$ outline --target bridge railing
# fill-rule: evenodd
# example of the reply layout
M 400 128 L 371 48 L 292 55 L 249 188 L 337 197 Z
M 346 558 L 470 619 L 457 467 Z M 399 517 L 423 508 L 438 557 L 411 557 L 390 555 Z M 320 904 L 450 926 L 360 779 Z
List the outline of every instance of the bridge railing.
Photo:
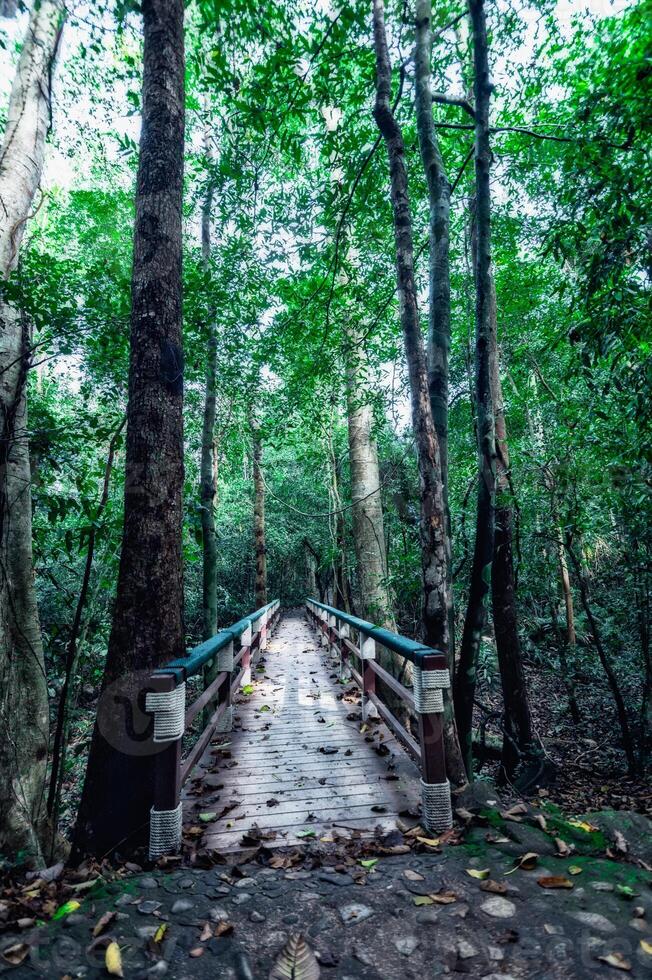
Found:
M 320 632 L 321 641 L 340 658 L 340 676 L 353 676 L 362 693 L 362 717 L 365 721 L 375 710 L 420 768 L 423 822 L 428 831 L 442 831 L 452 827 L 452 814 L 450 785 L 446 777 L 446 763 L 443 737 L 444 723 L 444 707 L 443 690 L 451 685 L 445 654 L 310 598 L 305 602 L 309 618 Z M 412 664 L 413 688 L 408 688 L 381 666 L 376 660 L 377 646 L 381 646 Z M 418 727 L 418 741 L 379 696 L 376 686 L 377 679 L 404 703 L 409 713 L 414 716 Z
M 154 723 L 152 735 L 155 771 L 154 802 L 150 814 L 149 852 L 152 859 L 179 850 L 182 834 L 182 812 L 181 789 L 216 732 L 230 732 L 232 725 L 232 696 L 237 689 L 251 682 L 251 669 L 260 653 L 266 649 L 268 635 L 278 619 L 280 603 L 277 599 L 244 618 L 188 652 L 187 656 L 170 662 L 152 673 L 146 696 L 146 711 L 153 715 Z M 182 737 L 200 714 L 202 719 L 207 719 L 203 731 L 186 756 L 182 759 Z M 192 703 L 186 704 L 186 680 L 203 673 L 207 679 L 204 689 Z

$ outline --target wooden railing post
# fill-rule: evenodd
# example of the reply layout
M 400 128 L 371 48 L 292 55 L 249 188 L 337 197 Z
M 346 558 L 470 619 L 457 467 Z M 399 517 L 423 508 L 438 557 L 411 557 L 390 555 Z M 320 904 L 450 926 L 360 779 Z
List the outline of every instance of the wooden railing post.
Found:
M 318 610 L 319 626 L 320 631 L 319 638 L 320 645 L 328 647 L 328 637 L 327 614 L 324 610 Z
M 378 712 L 376 707 L 369 698 L 369 694 L 375 694 L 375 680 L 376 676 L 371 666 L 370 662 L 376 659 L 376 647 L 375 640 L 371 637 L 366 636 L 360 632 L 360 657 L 362 661 L 362 693 L 361 700 L 362 720 L 365 721 L 372 719 L 378 718 Z
M 450 785 L 446 775 L 446 763 L 443 736 L 444 714 L 443 689 L 450 687 L 450 677 L 444 657 L 435 653 L 423 655 L 415 665 L 413 675 L 415 709 L 418 713 L 421 760 L 421 788 L 424 829 L 437 832 L 452 828 L 452 811 Z
M 268 610 L 265 610 L 260 618 L 257 622 L 260 635 L 258 648 L 260 652 L 266 651 L 267 646 L 268 630 L 267 626 L 268 616 Z
M 242 633 L 240 639 L 241 647 L 245 649 L 241 660 L 242 666 L 241 687 L 251 684 L 251 656 L 252 634 L 252 627 L 250 623 Z
M 339 676 L 341 680 L 345 680 L 345 672 L 347 668 L 349 652 L 346 643 L 350 636 L 350 628 L 349 624 L 343 623 L 340 626 L 339 659 Z
M 217 653 L 217 673 L 226 672 L 227 676 L 219 688 L 218 703 L 225 703 L 226 705 L 224 712 L 218 722 L 216 730 L 221 733 L 232 731 L 233 719 L 232 694 L 231 690 L 233 669 L 234 669 L 234 642 L 232 641 Z
M 153 742 L 160 748 L 154 756 L 155 778 L 153 805 L 150 812 L 149 857 L 153 860 L 165 854 L 175 853 L 180 849 L 182 837 L 182 804 L 180 800 L 181 758 L 182 738 L 185 726 L 185 682 L 178 684 L 175 674 L 153 673 L 149 683 L 152 690 L 146 694 L 146 710 L 154 716 Z

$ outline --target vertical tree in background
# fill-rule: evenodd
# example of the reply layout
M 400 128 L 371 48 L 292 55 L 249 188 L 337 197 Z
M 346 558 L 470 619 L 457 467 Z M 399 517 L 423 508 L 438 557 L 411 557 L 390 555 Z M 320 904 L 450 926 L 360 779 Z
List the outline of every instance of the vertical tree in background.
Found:
M 352 511 L 352 523 L 361 605 L 360 615 L 393 631 L 395 626 L 387 578 L 387 559 L 377 446 L 373 433 L 373 412 L 367 388 L 367 357 L 361 332 L 351 323 L 346 329 L 345 351 L 347 412 Z
M 31 477 L 29 454 L 27 410 L 27 377 L 31 362 L 31 338 L 28 320 L 5 298 L 4 291 L 0 298 L 0 785 L 0 849 L 11 853 L 26 852 L 39 860 L 46 836 L 44 794 L 48 748 L 49 724 L 46 676 L 33 573 Z M 65 12 L 61 0 L 42 0 L 33 5 L 12 89 L 0 157 L 0 280 L 7 281 L 17 266 L 21 241 L 41 177 L 51 114 L 51 84 Z M 15 4 L 2 7 L 9 14 L 15 12 Z
M 491 315 L 493 320 L 490 354 L 490 376 L 495 425 L 496 459 L 496 496 L 494 550 L 491 581 L 492 591 L 492 612 L 496 645 L 503 695 L 503 739 L 500 776 L 511 780 L 519 760 L 525 760 L 532 747 L 532 727 L 528 693 L 519 638 L 513 551 L 514 507 L 504 403 L 500 374 L 500 355 L 497 340 L 497 312 L 495 286 L 492 273 L 491 278 Z
M 373 0 L 373 27 L 376 62 L 376 94 L 374 117 L 388 149 L 400 314 L 411 393 L 412 427 L 417 450 L 420 488 L 420 533 L 424 595 L 423 612 L 425 643 L 449 653 L 448 603 L 448 552 L 444 494 L 439 448 L 430 405 L 426 357 L 420 327 L 414 271 L 414 253 L 404 141 L 391 104 L 391 66 L 386 35 L 383 0 Z M 453 719 L 447 715 L 445 729 L 448 776 L 455 785 L 465 782 L 465 774 Z
M 260 608 L 267 604 L 267 562 L 265 512 L 265 486 L 262 468 L 262 460 L 263 448 L 259 422 L 252 414 L 251 425 L 253 448 L 254 515 L 255 563 L 255 609 Z
M 117 716 L 143 703 L 144 672 L 184 653 L 182 552 L 181 547 L 183 470 L 183 384 L 181 250 L 184 135 L 184 63 L 183 0 L 144 0 L 142 7 L 144 31 L 142 126 L 137 184 L 132 285 L 131 343 L 126 450 L 125 516 L 116 603 L 103 683 L 104 698 L 111 698 L 110 685 L 120 680 L 123 701 L 111 705 Z M 119 847 L 128 848 L 147 832 L 154 768 L 150 757 L 136 754 L 138 746 L 117 748 L 96 723 L 75 835 L 76 850 L 104 855 Z M 133 720 L 122 716 L 123 727 Z
M 476 239 L 474 270 L 476 299 L 475 310 L 475 393 L 478 448 L 478 488 L 475 542 L 468 601 L 458 665 L 454 684 L 455 706 L 458 730 L 468 775 L 472 775 L 472 724 L 477 665 L 483 630 L 485 626 L 490 595 L 495 525 L 495 427 L 491 377 L 491 353 L 495 340 L 494 334 L 495 318 L 492 314 L 491 221 L 489 110 L 492 85 L 489 69 L 486 17 L 483 0 L 468 0 L 473 44 L 475 133 Z
M 216 330 L 213 311 L 210 311 L 209 333 L 206 354 L 206 373 L 200 468 L 200 508 L 202 535 L 203 615 L 203 639 L 207 640 L 217 632 L 217 544 L 215 514 L 217 491 L 217 450 L 215 440 L 216 402 L 217 346 Z M 210 269 L 211 237 L 211 209 L 213 198 L 213 179 L 211 175 L 203 204 L 201 230 L 203 268 L 207 276 Z M 209 136 L 207 132 L 206 146 L 207 158 L 211 162 Z

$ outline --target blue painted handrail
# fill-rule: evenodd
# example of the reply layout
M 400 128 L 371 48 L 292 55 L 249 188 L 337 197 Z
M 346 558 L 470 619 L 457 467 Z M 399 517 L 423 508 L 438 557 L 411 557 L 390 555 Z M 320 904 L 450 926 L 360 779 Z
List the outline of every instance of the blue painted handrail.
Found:
M 186 657 L 175 659 L 157 669 L 154 673 L 174 674 L 179 682 L 187 679 L 201 672 L 205 665 L 212 661 L 218 652 L 226 647 L 233 641 L 238 641 L 247 628 L 252 625 L 266 612 L 271 611 L 278 606 L 278 600 L 274 600 L 263 607 L 244 617 L 234 624 L 220 631 L 214 636 L 188 651 Z
M 372 638 L 382 646 L 398 654 L 417 666 L 421 664 L 425 657 L 434 657 L 443 658 L 442 668 L 446 666 L 445 654 L 440 651 L 395 633 L 354 616 L 336 608 L 310 598 L 308 602 L 331 615 L 336 616 L 339 621 L 347 624 L 367 636 Z

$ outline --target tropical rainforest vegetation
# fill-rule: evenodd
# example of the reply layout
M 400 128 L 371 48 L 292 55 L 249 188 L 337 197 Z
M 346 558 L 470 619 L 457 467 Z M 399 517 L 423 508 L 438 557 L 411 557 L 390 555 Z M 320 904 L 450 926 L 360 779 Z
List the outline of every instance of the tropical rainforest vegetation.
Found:
M 93 729 L 99 691 L 122 673 L 163 664 L 271 598 L 296 607 L 309 595 L 445 651 L 454 679 L 446 724 L 450 779 L 458 785 L 478 774 L 558 799 L 650 810 L 645 781 L 650 745 L 650 379 L 652 247 L 649 107 L 652 101 L 650 0 L 574 4 L 565 0 L 365 2 L 123 0 L 95 3 L 4 1 L 1 8 L 0 301 L 0 556 L 1 570 L 0 839 L 7 862 L 48 859 L 73 833 L 82 852 L 112 764 Z

